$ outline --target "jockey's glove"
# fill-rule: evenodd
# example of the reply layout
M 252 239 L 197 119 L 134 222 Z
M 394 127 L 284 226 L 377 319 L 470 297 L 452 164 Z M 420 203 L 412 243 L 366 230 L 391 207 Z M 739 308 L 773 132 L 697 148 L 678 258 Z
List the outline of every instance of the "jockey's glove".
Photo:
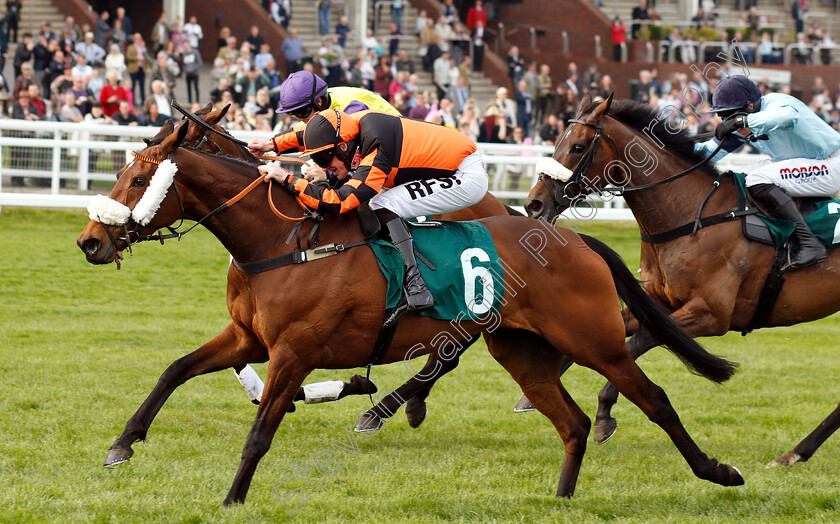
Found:
M 288 174 L 280 183 L 283 188 L 289 191 L 294 191 L 294 183 L 298 180 L 302 178 L 292 174 Z
M 721 142 L 725 141 L 730 135 L 740 129 L 748 127 L 746 120 L 746 115 L 738 114 L 729 118 L 718 124 L 715 130 L 715 137 Z

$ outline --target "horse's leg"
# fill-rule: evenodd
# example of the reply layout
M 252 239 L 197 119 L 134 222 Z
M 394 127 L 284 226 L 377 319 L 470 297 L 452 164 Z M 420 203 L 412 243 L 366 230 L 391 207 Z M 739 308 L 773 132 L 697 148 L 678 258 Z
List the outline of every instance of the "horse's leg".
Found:
M 267 452 L 278 427 L 289 407 L 293 402 L 294 397 L 306 377 L 314 368 L 302 366 L 291 353 L 278 352 L 273 354 L 269 364 L 263 398 L 258 408 L 255 420 L 247 437 L 243 450 L 240 464 L 233 483 L 227 496 L 224 501 L 225 505 L 244 502 L 249 487 L 259 461 Z
M 611 415 L 611 409 L 617 402 L 619 393 L 617 388 L 611 382 L 607 382 L 598 395 L 598 407 L 595 420 L 593 437 L 596 444 L 603 444 L 612 437 L 617 428 L 617 422 Z M 627 342 L 627 346 L 633 359 L 637 359 L 659 343 L 645 329 L 641 327 Z
M 384 397 L 380 402 L 357 419 L 355 430 L 361 432 L 378 430 L 383 424 L 383 419 L 387 419 L 394 415 L 402 404 L 408 402 L 406 413 L 410 426 L 417 429 L 426 417 L 425 401 L 432 387 L 440 377 L 457 367 L 461 354 L 479 339 L 480 334 L 470 339 L 460 343 L 460 347 L 452 357 L 446 358 L 437 350 L 430 353 L 428 360 L 420 372 L 414 375 L 394 392 Z
M 812 433 L 811 433 L 804 439 L 792 450 L 776 458 L 767 465 L 769 467 L 784 465 L 791 466 L 798 462 L 805 462 L 811 457 L 822 444 L 826 440 L 840 427 L 840 404 Z
M 132 444 L 139 440 L 145 440 L 148 429 L 160 409 L 174 390 L 189 379 L 199 375 L 216 371 L 250 362 L 265 360 L 267 356 L 265 349 L 253 336 L 243 335 L 243 331 L 230 323 L 221 333 L 198 349 L 172 363 L 161 376 L 155 387 L 134 415 L 129 419 L 122 434 L 110 448 L 104 466 L 113 466 L 126 461 L 133 455 Z
M 521 413 L 535 411 L 537 410 L 527 397 L 526 395 L 523 395 L 515 406 L 513 411 L 516 413 Z M 560 366 L 559 373 L 560 378 L 569 369 L 574 362 L 566 356 L 564 355 Z
M 543 339 L 531 333 L 498 329 L 491 335 L 485 335 L 490 353 L 514 378 L 528 397 L 533 400 L 534 406 L 552 422 L 565 444 L 565 455 L 556 494 L 557 497 L 572 497 L 586 448 L 586 439 L 590 429 L 591 422 L 562 386 L 558 377 L 563 356 Z
M 334 398 L 323 398 L 314 403 L 319 403 L 339 400 L 347 396 L 370 394 L 375 393 L 377 389 L 374 383 L 368 379 L 359 375 L 354 375 L 349 382 L 343 382 L 338 389 L 332 382 L 323 382 L 308 384 L 309 388 L 317 389 L 321 386 L 331 389 L 331 393 L 338 391 Z M 233 366 L 234 373 L 245 390 L 250 401 L 255 405 L 259 405 L 264 385 L 256 371 L 249 365 Z M 295 396 L 295 401 L 306 400 L 307 396 L 305 389 L 301 386 Z M 290 412 L 295 411 L 294 404 L 290 408 Z
M 741 485 L 745 482 L 739 471 L 734 467 L 720 463 L 704 454 L 688 434 L 663 390 L 647 378 L 627 350 L 622 340 L 597 342 L 594 338 L 591 344 L 583 339 L 570 347 L 575 353 L 570 355 L 578 364 L 585 365 L 599 372 L 615 385 L 622 394 L 641 409 L 649 419 L 661 427 L 670 437 L 697 477 L 725 486 Z

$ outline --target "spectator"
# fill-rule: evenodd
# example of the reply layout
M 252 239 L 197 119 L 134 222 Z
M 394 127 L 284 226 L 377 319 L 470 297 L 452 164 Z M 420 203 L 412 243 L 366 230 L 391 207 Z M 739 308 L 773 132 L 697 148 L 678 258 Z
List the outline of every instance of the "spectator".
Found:
M 78 123 L 84 120 L 83 114 L 76 105 L 75 95 L 70 90 L 64 94 L 64 102 L 59 112 L 58 117 L 59 121 L 66 122 L 71 122 Z
M 203 29 L 197 22 L 197 16 L 191 16 L 188 23 L 184 25 L 183 31 L 188 41 L 193 49 L 197 50 L 199 47 L 200 40 L 203 39 Z
M 394 103 L 394 98 L 397 93 L 405 91 L 405 85 L 407 78 L 408 73 L 405 71 L 398 71 L 396 76 L 390 84 L 389 89 L 389 102 L 396 107 Z
M 21 0 L 7 0 L 6 5 L 6 27 L 10 42 L 18 42 L 18 29 L 20 16 L 20 12 L 22 8 L 22 4 Z
M 515 94 L 516 110 L 516 121 L 520 129 L 524 132 L 524 136 L 529 136 L 531 118 L 533 110 L 533 105 L 527 82 L 524 80 L 520 80 L 517 85 L 517 89 Z
M 772 64 L 780 64 L 783 60 L 782 52 L 780 48 L 775 48 L 773 40 L 769 32 L 764 32 L 761 37 L 761 41 L 758 46 L 757 51 L 761 56 L 763 63 Z
M 289 30 L 289 35 L 283 42 L 281 46 L 281 52 L 285 55 L 287 67 L 287 75 L 302 69 L 302 62 L 303 44 L 301 40 L 297 35 L 297 30 L 293 28 Z
M 397 71 L 406 71 L 410 74 L 413 74 L 415 71 L 413 62 L 408 55 L 408 51 L 404 49 L 399 50 L 398 58 L 395 62 L 395 67 Z
M 95 36 L 94 40 L 98 46 L 104 49 L 107 45 L 108 41 L 108 36 L 111 30 L 111 27 L 108 21 L 110 16 L 108 11 L 104 10 L 99 16 L 95 25 Z
M 66 92 L 71 92 L 74 96 L 75 103 L 81 113 L 85 115 L 89 113 L 94 103 L 98 103 L 95 96 L 91 92 L 85 85 L 83 77 L 72 77 L 72 82 L 69 88 Z
M 508 134 L 508 126 L 505 116 L 501 113 L 499 107 L 492 100 L 487 106 L 484 115 L 483 122 L 479 125 L 480 128 L 478 140 L 481 142 L 500 143 L 506 143 Z
M 396 24 L 390 22 L 389 27 L 390 40 L 389 43 L 389 55 L 393 57 L 397 54 L 401 37 L 401 33 L 399 29 Z
M 219 79 L 217 87 L 210 92 L 211 100 L 214 104 L 218 105 L 226 98 L 232 102 L 233 100 L 232 94 L 233 94 L 230 77 L 226 76 Z M 227 98 L 224 94 L 227 93 Z
M 428 101 L 429 95 L 428 91 L 415 94 L 416 105 L 409 112 L 408 117 L 411 119 L 425 121 L 431 109 L 431 107 Z
M 21 67 L 21 75 L 15 78 L 13 90 L 12 92 L 17 93 L 28 88 L 29 85 L 35 83 L 32 66 L 30 63 L 24 63 Z
M 445 51 L 433 64 L 433 80 L 437 90 L 438 99 L 444 98 L 449 89 L 450 83 L 450 70 L 451 68 L 449 52 Z
M 613 58 L 615 62 L 620 62 L 622 58 L 621 50 L 623 45 L 626 45 L 626 27 L 618 15 L 616 15 L 611 25 L 612 40 L 613 48 Z
M 472 36 L 473 54 L 473 67 L 475 72 L 482 73 L 483 69 L 484 45 L 484 37 L 485 25 L 481 20 L 477 21 L 477 26 Z
M 121 100 L 118 105 L 118 110 L 112 117 L 115 123 L 119 125 L 138 126 L 140 122 L 137 116 L 131 112 L 131 108 L 127 100 Z
M 455 86 L 452 90 L 452 94 L 455 110 L 459 114 L 463 112 L 470 97 L 470 91 L 468 86 L 466 86 L 465 79 L 463 76 L 459 76 L 455 82 Z
M 252 67 L 246 73 L 236 84 L 234 90 L 236 93 L 236 102 L 241 106 L 245 104 L 250 97 L 256 98 L 256 92 L 267 86 L 268 81 L 257 69 Z
M 114 20 L 114 21 L 109 42 L 109 44 L 117 44 L 121 51 L 124 50 L 130 33 L 126 33 L 122 26 L 122 20 Z
M 520 78 L 523 70 L 518 47 L 514 45 L 509 49 L 507 64 L 508 62 L 508 75 L 514 85 L 516 85 Z
M 152 68 L 151 77 L 152 81 L 157 80 L 163 81 L 164 85 L 164 93 L 168 96 L 172 96 L 176 83 L 176 78 L 180 73 L 180 69 L 175 61 L 171 59 L 166 52 L 162 51 L 157 53 L 156 60 Z M 105 111 L 107 115 L 109 112 Z
M 59 48 L 52 56 L 44 77 L 42 83 L 45 92 L 50 92 L 51 88 L 50 87 L 55 79 L 63 74 L 66 65 L 64 59 L 64 53 Z M 72 71 L 72 66 L 70 66 L 70 72 Z
M 167 16 L 165 12 L 162 12 L 157 22 L 154 24 L 151 35 L 151 40 L 153 51 L 155 54 L 164 49 L 169 40 L 170 28 L 167 22 Z
M 415 19 L 415 29 L 414 34 L 419 36 L 423 29 L 427 27 L 429 18 L 428 19 L 426 10 L 420 10 L 419 14 Z
M 270 51 L 270 45 L 266 43 L 261 45 L 259 52 L 255 55 L 254 60 L 254 66 L 264 71 L 267 69 L 267 64 L 269 60 L 273 60 L 274 58 Z
M 351 33 L 351 29 L 349 25 L 348 19 L 346 16 L 342 16 L 340 19 L 338 24 L 336 25 L 335 32 L 338 36 L 338 43 L 343 49 L 346 45 L 347 36 Z
M 74 51 L 83 56 L 87 64 L 91 66 L 95 66 L 104 58 L 106 53 L 104 49 L 93 41 L 94 39 L 94 34 L 89 31 L 85 33 L 84 40 L 76 44 Z
M 132 95 L 139 87 L 140 101 L 142 105 L 145 101 L 145 83 L 146 73 L 151 71 L 152 61 L 145 43 L 140 33 L 135 33 L 132 38 L 132 42 L 126 47 L 126 68 L 132 83 Z
M 544 123 L 541 127 L 539 133 L 539 137 L 544 145 L 554 145 L 559 135 L 557 125 L 558 121 L 557 116 L 553 114 L 549 114 L 546 118 Z
M 127 36 L 133 34 L 133 27 L 131 19 L 127 15 L 124 7 L 118 7 L 116 10 L 116 18 L 114 21 L 114 25 L 118 20 L 121 24 L 121 27 Z
M 88 88 L 94 93 L 100 93 L 102 89 L 105 85 L 105 81 L 99 74 L 99 70 L 94 68 L 89 76 L 84 76 L 82 81 L 86 82 Z
M 31 104 L 28 89 L 24 88 L 17 91 L 17 102 L 12 106 L 11 113 L 11 119 L 20 119 L 34 121 L 42 120 L 43 116 L 39 113 L 37 108 Z M 11 159 L 11 167 L 17 169 L 25 168 L 29 161 L 26 149 L 14 146 L 10 147 Z M 11 177 L 11 186 L 24 186 L 24 177 Z M 22 133 L 28 137 L 34 137 L 34 135 L 27 133 Z
M 41 97 L 41 92 L 39 84 L 35 83 L 31 83 L 27 88 L 30 99 L 30 104 L 36 108 L 44 120 L 48 120 L 52 118 L 52 110 L 50 104 Z
M 110 46 L 109 52 L 105 59 L 104 63 L 106 72 L 106 76 L 111 72 L 115 73 L 118 77 L 122 77 L 127 68 L 124 56 L 119 45 L 115 43 Z
M 72 75 L 82 77 L 91 77 L 93 73 L 94 69 L 86 62 L 84 55 L 80 54 L 74 55 L 75 64 L 72 70 Z
M 51 40 L 58 40 L 58 35 L 52 30 L 50 21 L 45 21 L 42 25 L 40 30 L 38 34 L 39 36 L 43 35 L 48 43 Z
M 276 108 L 279 101 L 279 93 L 283 78 L 282 76 L 276 68 L 276 63 L 273 57 L 267 61 L 264 71 L 264 75 L 269 83 L 267 85 L 269 97 L 273 107 Z M 272 119 L 274 119 L 274 115 L 272 113 Z
M 439 18 L 443 18 L 445 23 L 451 25 L 455 23 L 458 19 L 458 15 L 453 0 L 444 0 L 444 3 L 440 6 L 439 11 Z
M 31 52 L 34 78 L 37 83 L 42 84 L 51 60 L 52 54 L 47 48 L 48 43 L 46 36 L 39 34 L 37 43 L 33 47 Z
M 287 19 L 287 14 L 283 5 L 279 0 L 271 0 L 269 7 L 269 13 L 272 20 L 276 23 L 286 28 L 288 24 Z
M 111 72 L 106 75 L 107 83 L 102 89 L 99 96 L 99 101 L 105 114 L 113 118 L 115 113 L 119 110 L 120 102 L 127 101 L 127 97 L 125 89 L 119 83 L 118 74 Z
M 31 33 L 26 32 L 22 34 L 23 43 L 16 48 L 13 60 L 14 75 L 16 79 L 19 75 L 20 76 L 23 63 L 31 60 L 34 47 L 33 39 Z
M 167 42 L 164 48 L 168 51 L 170 55 L 177 55 L 183 53 L 184 45 L 187 41 L 187 36 L 184 32 L 179 20 L 176 19 L 172 26 L 169 42 Z
M 62 38 L 66 40 L 65 44 L 66 43 L 73 45 L 80 40 L 81 40 L 82 34 L 79 28 L 75 23 L 74 17 L 70 16 L 66 16 L 64 25 L 62 28 Z
M 397 26 L 397 30 L 402 32 L 402 22 L 403 0 L 391 0 L 391 21 Z
M 318 13 L 319 33 L 322 35 L 329 33 L 330 21 L 330 16 L 331 0 L 320 0 L 318 4 Z
M 85 122 L 100 124 L 104 124 L 111 125 L 116 123 L 112 119 L 104 114 L 100 105 L 95 101 L 91 107 L 90 113 L 85 115 Z
M 228 45 L 228 40 L 231 36 L 229 27 L 225 26 L 220 29 L 217 40 L 217 56 L 220 51 Z
M 379 61 L 375 69 L 375 78 L 373 84 L 373 91 L 377 93 L 387 100 L 389 97 L 389 90 L 390 84 L 393 78 L 391 71 L 391 66 L 387 56 L 384 55 L 379 57 Z
M 383 52 L 382 48 L 374 35 L 372 30 L 368 29 L 364 38 L 362 39 L 361 44 L 363 51 L 367 54 L 369 50 L 373 49 L 377 54 L 382 54 Z
M 255 54 L 257 53 L 263 44 L 265 44 L 265 40 L 260 33 L 260 28 L 256 25 L 252 25 L 250 29 L 249 35 L 246 41 L 249 45 L 251 52 Z
M 805 0 L 793 0 L 791 7 L 791 15 L 795 24 L 795 33 L 799 34 L 804 31 L 804 23 L 805 13 L 808 9 L 808 2 Z
M 200 54 L 197 49 L 193 49 L 189 42 L 185 40 L 184 45 L 184 52 L 182 56 L 183 70 L 185 77 L 189 104 L 193 102 L 193 90 L 195 93 L 195 101 L 200 102 L 199 85 L 199 73 L 203 62 Z
M 543 121 L 546 115 L 553 112 L 553 104 L 554 91 L 550 74 L 550 66 L 543 63 L 540 67 L 540 72 L 537 78 L 537 91 L 535 115 L 535 122 L 538 124 Z
M 437 38 L 437 44 L 441 51 L 450 51 L 450 42 L 456 35 L 452 26 L 447 21 L 447 17 L 440 17 L 437 24 L 434 27 L 434 32 Z
M 466 20 L 466 27 L 473 33 L 476 29 L 480 20 L 483 24 L 483 26 L 487 26 L 487 13 L 484 8 L 482 0 L 476 0 L 474 6 L 469 9 Z
M 166 115 L 160 113 L 157 103 L 153 103 L 148 105 L 148 113 L 144 113 L 143 117 L 145 125 L 159 127 L 165 124 L 170 118 Z
M 517 125 L 516 115 L 517 111 L 517 106 L 515 101 L 510 99 L 508 95 L 509 91 L 506 87 L 499 87 L 496 91 L 496 97 L 493 102 L 501 114 L 505 119 L 508 125 L 511 129 Z
M 337 87 L 341 81 L 341 66 L 344 56 L 342 47 L 338 43 L 338 37 L 324 38 L 321 47 L 318 52 L 318 57 L 322 67 L 322 71 L 326 71 L 327 73 L 324 79 L 330 87 Z
M 647 8 L 647 4 L 646 0 L 639 0 L 639 5 L 633 8 L 631 16 L 632 20 L 631 33 L 631 38 L 637 39 L 639 30 L 642 26 L 642 23 L 650 19 Z
M 438 44 L 438 37 L 434 30 L 435 26 L 434 22 L 429 18 L 426 27 L 421 32 L 419 38 L 418 54 L 421 58 L 423 71 L 431 72 L 433 61 L 436 60 L 440 53 L 440 48 Z

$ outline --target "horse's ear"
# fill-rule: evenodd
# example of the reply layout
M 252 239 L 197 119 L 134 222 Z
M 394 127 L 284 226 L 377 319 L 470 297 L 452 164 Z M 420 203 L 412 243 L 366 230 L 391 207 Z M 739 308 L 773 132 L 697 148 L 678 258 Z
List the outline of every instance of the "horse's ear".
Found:
M 170 121 L 166 122 L 170 125 L 170 134 L 164 138 L 159 147 L 159 150 L 168 156 L 176 150 L 184 140 L 189 129 L 189 125 L 181 125 L 176 132 L 172 132 L 174 129 L 174 124 Z
M 611 92 L 607 98 L 607 99 L 598 104 L 591 114 L 591 118 L 596 122 L 601 120 L 607 113 L 610 107 L 613 97 L 614 93 Z
M 579 104 L 577 113 L 575 117 L 576 119 L 580 119 L 583 115 L 583 111 L 586 107 L 590 105 L 592 101 L 590 94 L 586 93 L 581 99 Z
M 219 116 L 219 118 L 217 122 L 222 120 L 222 119 L 226 114 L 230 108 L 231 106 L 231 104 L 227 104 L 222 110 Z

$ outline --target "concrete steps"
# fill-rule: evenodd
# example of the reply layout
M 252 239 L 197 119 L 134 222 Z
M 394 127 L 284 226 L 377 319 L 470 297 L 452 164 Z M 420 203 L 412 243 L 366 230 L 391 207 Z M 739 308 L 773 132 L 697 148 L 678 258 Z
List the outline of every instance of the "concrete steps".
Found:
M 19 33 L 29 32 L 36 36 L 45 21 L 49 21 L 52 25 L 53 31 L 57 32 L 64 23 L 64 15 L 48 0 L 26 0 L 23 4 L 22 8 L 20 12 Z M 6 16 L 6 2 L 0 2 L 0 17 Z

